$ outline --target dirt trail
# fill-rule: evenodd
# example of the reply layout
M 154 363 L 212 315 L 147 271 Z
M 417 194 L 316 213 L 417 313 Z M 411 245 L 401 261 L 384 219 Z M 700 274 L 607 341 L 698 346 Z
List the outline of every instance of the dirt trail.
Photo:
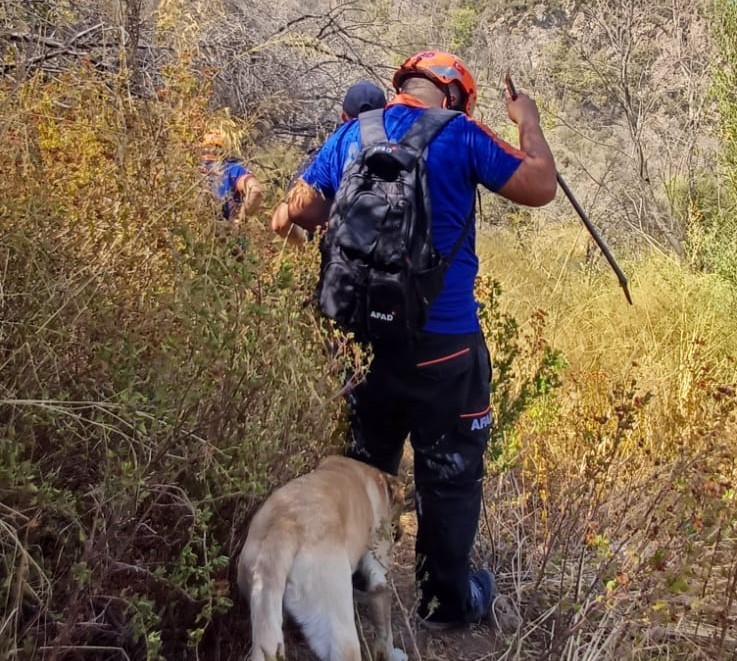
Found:
M 402 518 L 403 536 L 396 548 L 393 569 L 393 581 L 396 592 L 393 604 L 393 613 L 395 640 L 396 644 L 407 652 L 410 659 L 427 661 L 432 660 L 476 661 L 483 659 L 493 659 L 498 646 L 495 633 L 490 625 L 486 624 L 472 626 L 466 629 L 447 632 L 429 632 L 419 625 L 415 616 L 416 598 L 414 575 L 414 548 L 416 532 L 416 520 L 414 512 L 404 514 Z

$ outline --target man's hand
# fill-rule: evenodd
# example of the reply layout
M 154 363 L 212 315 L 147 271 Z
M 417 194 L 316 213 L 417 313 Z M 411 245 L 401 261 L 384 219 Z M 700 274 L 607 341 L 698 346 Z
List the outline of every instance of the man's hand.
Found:
M 518 126 L 520 147 L 525 153 L 525 158 L 513 175 L 498 193 L 515 202 L 532 206 L 541 206 L 553 200 L 557 190 L 556 172 L 554 158 L 540 126 L 540 115 L 535 101 L 525 94 L 516 91 L 508 75 L 505 81 L 507 86 L 506 105 L 509 118 Z
M 506 96 L 506 105 L 509 118 L 519 126 L 534 124 L 539 126 L 540 122 L 540 115 L 535 101 L 525 94 L 519 92 L 514 100 L 508 92 Z
M 245 215 L 251 215 L 257 212 L 260 208 L 263 202 L 264 195 L 263 188 L 260 182 L 253 174 L 242 176 L 238 181 L 236 186 L 242 197 L 242 204 Z

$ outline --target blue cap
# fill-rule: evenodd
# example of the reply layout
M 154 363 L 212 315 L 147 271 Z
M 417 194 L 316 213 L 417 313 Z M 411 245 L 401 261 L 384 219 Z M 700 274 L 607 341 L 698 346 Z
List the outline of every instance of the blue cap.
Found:
M 342 107 L 345 114 L 351 117 L 357 117 L 360 113 L 365 111 L 383 107 L 387 104 L 384 92 L 375 84 L 366 80 L 361 80 L 351 86 L 347 91 L 344 98 Z

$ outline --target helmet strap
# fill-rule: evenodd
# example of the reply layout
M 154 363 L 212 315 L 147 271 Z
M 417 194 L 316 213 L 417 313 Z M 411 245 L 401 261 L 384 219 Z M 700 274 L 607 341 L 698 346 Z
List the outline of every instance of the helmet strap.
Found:
M 461 111 L 465 112 L 465 96 L 461 90 L 457 88 L 458 97 L 455 103 L 453 101 L 453 97 L 451 93 L 452 82 L 450 84 L 442 86 L 446 99 L 446 103 L 445 107 L 451 110 Z
M 449 109 L 453 109 L 453 100 L 452 96 L 450 92 L 450 85 L 438 85 L 442 90 L 445 96 L 444 108 Z

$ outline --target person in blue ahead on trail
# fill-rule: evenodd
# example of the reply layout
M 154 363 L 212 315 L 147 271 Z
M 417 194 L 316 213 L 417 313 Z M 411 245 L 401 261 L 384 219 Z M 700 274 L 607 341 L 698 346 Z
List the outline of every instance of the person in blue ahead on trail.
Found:
M 375 84 L 367 80 L 361 80 L 349 87 L 343 99 L 341 115 L 341 122 L 347 122 L 358 117 L 361 112 L 384 107 L 386 103 L 385 93 Z M 309 236 L 303 229 L 290 221 L 288 214 L 288 205 L 286 200 L 279 203 L 272 215 L 270 227 L 273 231 L 293 245 L 303 245 Z M 308 153 L 298 167 L 296 172 L 288 184 L 286 192 L 289 196 L 296 183 L 312 162 L 316 155 L 316 151 Z
M 221 205 L 222 220 L 231 222 L 235 225 L 239 225 L 249 216 L 257 212 L 263 201 L 263 187 L 251 170 L 247 168 L 240 158 L 226 156 L 224 135 L 218 131 L 209 131 L 204 136 L 200 144 L 200 170 L 207 178 L 211 186 L 214 197 Z
M 478 318 L 479 305 L 474 296 L 474 283 L 479 267 L 472 224 L 447 271 L 443 290 L 431 305 L 425 327 L 413 343 L 399 346 L 373 344 L 374 356 L 366 378 L 353 390 L 348 437 L 348 455 L 396 475 L 408 434 L 414 453 L 415 507 L 417 512 L 416 577 L 420 591 L 418 615 L 429 628 L 445 628 L 487 619 L 496 595 L 494 576 L 486 569 L 472 570 L 470 557 L 480 514 L 485 451 L 493 422 L 490 406 L 491 363 Z M 383 121 L 388 138 L 397 141 L 427 108 L 446 108 L 463 111 L 444 126 L 427 148 L 426 159 L 432 215 L 432 240 L 441 255 L 448 255 L 474 212 L 475 191 L 478 184 L 516 203 L 539 207 L 553 200 L 557 189 L 555 162 L 542 131 L 536 103 L 525 94 L 506 98 L 508 116 L 518 128 L 519 149 L 503 141 L 485 126 L 471 118 L 478 92 L 471 72 L 459 58 L 441 51 L 426 51 L 408 58 L 395 73 L 392 81 L 397 94 L 384 110 Z M 325 222 L 347 165 L 362 148 L 358 121 L 339 127 L 328 139 L 300 180 L 289 202 L 289 219 L 308 231 Z

